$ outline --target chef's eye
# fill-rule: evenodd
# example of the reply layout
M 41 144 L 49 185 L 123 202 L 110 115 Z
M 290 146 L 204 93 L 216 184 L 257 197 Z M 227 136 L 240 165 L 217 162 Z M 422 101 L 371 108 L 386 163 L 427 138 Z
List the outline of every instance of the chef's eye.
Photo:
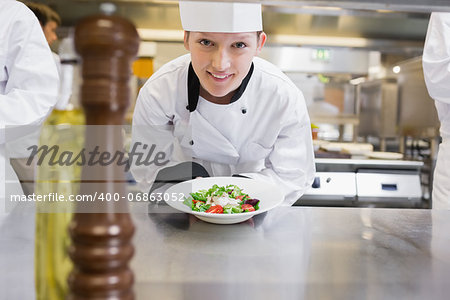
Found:
M 241 42 L 237 42 L 236 44 L 235 42 L 235 47 L 238 48 L 245 48 L 247 45 L 245 43 Z
M 202 39 L 201 41 L 200 39 L 200 44 L 206 46 L 211 46 L 212 44 L 212 42 L 211 41 L 206 39 Z

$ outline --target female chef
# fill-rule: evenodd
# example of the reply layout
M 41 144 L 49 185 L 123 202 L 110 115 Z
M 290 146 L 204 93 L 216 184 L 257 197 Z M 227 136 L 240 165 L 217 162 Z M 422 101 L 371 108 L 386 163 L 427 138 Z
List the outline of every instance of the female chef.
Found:
M 423 54 L 423 67 L 425 80 L 429 94 L 435 100 L 435 104 L 441 124 L 440 131 L 442 142 L 439 147 L 438 157 L 434 175 L 432 202 L 433 208 L 442 209 L 450 209 L 450 13 L 432 13 L 430 19 Z
M 285 195 L 285 205 L 292 205 L 310 187 L 315 171 L 310 122 L 303 95 L 291 81 L 271 63 L 257 57 L 266 41 L 266 35 L 262 30 L 261 4 L 179 1 L 182 26 L 185 31 L 184 46 L 191 53 L 175 59 L 162 67 L 148 80 L 139 93 L 133 117 L 133 140 L 150 147 L 149 143 L 157 144 L 169 158 L 167 164 L 140 165 L 133 159 L 132 173 L 142 190 L 148 192 L 153 183 L 173 181 L 176 174 L 180 180 L 204 176 L 242 176 L 272 182 L 281 188 Z

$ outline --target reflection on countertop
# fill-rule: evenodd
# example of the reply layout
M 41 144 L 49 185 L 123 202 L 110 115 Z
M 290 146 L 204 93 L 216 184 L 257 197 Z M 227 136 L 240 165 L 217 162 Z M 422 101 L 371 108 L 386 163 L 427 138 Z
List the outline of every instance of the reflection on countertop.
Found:
M 134 243 L 136 252 L 131 264 L 135 274 L 135 285 L 136 299 L 338 299 L 446 299 L 450 291 L 448 280 L 450 274 L 450 211 L 415 209 L 280 207 L 242 223 L 233 225 L 220 225 L 205 223 L 190 215 L 167 210 L 162 213 L 147 214 L 145 209 L 132 214 L 136 229 Z M 34 232 L 33 215 L 3 214 L 0 223 L 0 288 L 7 299 L 33 299 L 34 285 L 32 281 L 34 244 L 32 236 Z
M 197 299 L 248 299 L 252 298 L 273 299 L 345 299 L 428 299 L 440 298 L 450 292 L 450 286 L 444 282 L 450 275 L 450 237 L 443 233 L 450 231 L 450 211 L 437 211 L 410 209 L 322 208 L 293 207 L 279 208 L 240 224 L 234 225 L 217 225 L 205 223 L 192 216 L 178 213 L 169 214 L 134 214 L 137 230 L 135 238 L 136 254 L 132 264 L 136 277 L 136 288 L 138 299 Z

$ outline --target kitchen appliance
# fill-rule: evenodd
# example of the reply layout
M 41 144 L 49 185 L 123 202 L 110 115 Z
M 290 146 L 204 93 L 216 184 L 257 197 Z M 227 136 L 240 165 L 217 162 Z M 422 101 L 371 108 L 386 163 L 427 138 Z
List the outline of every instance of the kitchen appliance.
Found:
M 424 139 L 430 139 L 435 143 L 435 138 L 438 134 L 439 122 L 433 100 L 429 96 L 424 79 L 421 56 L 396 63 L 395 72 L 391 70 L 388 78 L 365 81 L 357 84 L 356 93 L 359 121 L 356 133 L 358 137 L 378 139 L 379 147 L 375 145 L 381 151 L 386 151 L 388 140 L 396 140 L 397 147 L 396 151 L 404 153 L 406 149 L 406 139 L 410 137 L 417 141 Z
M 351 159 L 333 159 L 323 158 L 321 159 L 316 159 L 316 175 L 314 181 L 309 189 L 294 205 L 307 206 L 349 206 L 404 207 L 421 207 L 422 203 L 422 190 L 420 176 L 420 172 L 424 162 L 417 161 L 391 160 Z
M 395 79 L 379 79 L 362 83 L 357 86 L 357 95 L 359 106 L 359 118 L 358 135 L 366 137 L 371 136 L 380 137 L 381 139 L 388 138 L 392 138 L 397 136 L 397 121 L 398 99 L 398 85 Z
M 317 172 L 311 187 L 294 205 L 321 205 L 344 206 L 355 206 L 357 193 L 356 186 L 356 174 L 352 172 Z
M 439 121 L 437 113 L 435 108 L 433 99 L 429 95 L 425 83 L 423 72 L 421 57 L 416 57 L 397 64 L 401 71 L 397 74 L 399 88 L 398 101 L 399 110 L 398 111 L 398 134 L 402 136 L 409 136 L 417 139 L 424 138 L 432 138 L 438 136 Z

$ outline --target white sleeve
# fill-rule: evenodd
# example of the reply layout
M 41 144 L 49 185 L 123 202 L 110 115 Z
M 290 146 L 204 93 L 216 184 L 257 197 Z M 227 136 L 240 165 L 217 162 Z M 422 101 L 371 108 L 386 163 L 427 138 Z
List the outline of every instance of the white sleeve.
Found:
M 171 109 L 166 106 L 170 101 L 161 89 L 156 88 L 149 82 L 146 83 L 139 93 L 134 111 L 132 126 L 132 140 L 130 150 L 135 150 L 130 152 L 131 172 L 138 185 L 139 189 L 143 192 L 149 191 L 160 169 L 178 164 L 181 161 L 173 158 L 178 157 L 183 154 L 175 137 L 174 138 L 172 120 L 166 113 Z M 162 101 L 163 98 L 168 101 Z
M 266 168 L 257 173 L 241 173 L 240 175 L 246 176 L 255 179 L 268 180 L 281 188 L 286 196 L 283 205 L 292 205 L 298 200 L 311 185 L 314 178 L 315 172 L 314 152 L 312 143 L 311 126 L 305 102 L 301 93 L 298 90 L 296 101 L 291 101 L 292 105 L 288 110 L 285 123 L 273 147 L 273 149 L 266 161 Z
M 450 13 L 432 13 L 429 22 L 423 54 L 423 64 L 424 76 L 429 95 L 435 100 L 450 104 Z
M 54 60 L 47 42 L 43 34 L 42 29 L 32 12 L 24 7 L 13 16 L 2 16 L 2 36 L 5 42 L 1 48 L 5 52 L 0 54 L 4 59 L 0 62 L 0 66 L 3 77 L 0 83 L 0 145 L 14 137 L 5 132 L 5 126 L 19 126 L 24 125 L 39 126 L 50 112 L 56 102 L 59 85 L 59 80 Z

